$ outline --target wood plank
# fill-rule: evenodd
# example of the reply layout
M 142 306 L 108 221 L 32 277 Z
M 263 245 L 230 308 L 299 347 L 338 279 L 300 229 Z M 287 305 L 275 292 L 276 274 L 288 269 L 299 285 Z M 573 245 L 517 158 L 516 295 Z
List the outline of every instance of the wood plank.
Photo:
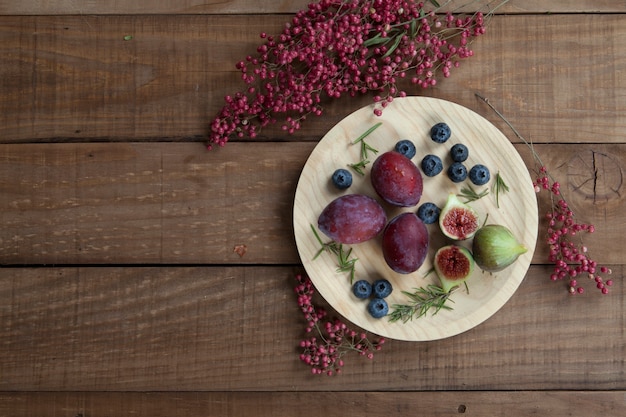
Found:
M 553 417 L 581 417 L 596 416 L 617 417 L 623 415 L 625 391 L 493 391 L 483 392 L 457 391 L 453 392 L 337 392 L 329 393 L 293 392 L 264 393 L 252 392 L 241 393 L 225 392 L 133 393 L 0 393 L 0 415 L 17 417 L 37 415 L 42 417 L 131 415 L 139 417 L 154 417 L 179 415 L 245 417 L 253 415 L 257 417 L 307 417 L 313 415 L 322 415 L 331 417 L 384 415 L 390 417 L 411 415 L 446 416 L 461 414 L 488 416 L 505 415 L 511 417 L 537 415 L 549 415 Z
M 295 264 L 300 263 L 293 240 L 292 209 L 296 186 L 301 170 L 315 143 L 290 142 L 286 143 L 232 143 L 224 148 L 209 152 L 197 143 L 85 143 L 0 145 L 0 264 L 44 264 L 165 263 L 224 264 L 247 263 Z M 623 179 L 626 145 L 537 145 L 536 149 L 561 185 L 566 198 L 581 221 L 593 223 L 598 231 L 584 239 L 601 263 L 623 263 L 623 252 L 614 250 L 626 233 L 626 224 L 614 221 L 626 210 Z M 527 146 L 515 145 L 528 165 L 533 168 L 532 158 Z M 540 246 L 533 262 L 545 262 L 547 249 Z M 246 254 L 240 257 L 234 250 L 236 245 L 246 245 Z M 547 211 L 547 199 L 540 204 L 540 214 Z
M 32 0 L 25 0 L 18 2 L 7 0 L 0 0 L 0 15 L 49 15 L 74 14 L 83 15 L 122 14 L 126 15 L 133 14 L 238 14 L 293 13 L 306 7 L 312 0 L 294 0 L 286 2 L 273 2 L 269 0 L 261 0 L 255 1 L 247 0 L 215 1 L 209 2 L 197 0 L 184 0 L 180 1 L 166 0 L 149 1 L 145 0 L 120 3 L 113 0 L 104 0 L 96 2 L 78 2 L 70 0 L 63 0 L 51 3 Z M 543 13 L 547 12 L 556 13 L 625 12 L 623 5 L 611 0 L 573 0 L 550 3 L 539 0 L 512 0 L 498 10 L 502 13 Z M 499 1 L 486 1 L 468 2 L 464 0 L 451 1 L 446 10 L 473 10 L 489 3 L 497 5 Z
M 624 265 L 613 266 L 616 283 L 611 294 L 605 297 L 590 289 L 584 296 L 569 296 L 562 285 L 550 282 L 546 268 L 533 266 L 518 291 L 499 312 L 478 327 L 452 338 L 424 343 L 388 341 L 372 360 L 356 356 L 346 356 L 344 372 L 339 377 L 315 376 L 298 359 L 298 343 L 304 336 L 304 326 L 292 290 L 297 269 L 289 267 L 132 267 L 22 268 L 0 269 L 0 335 L 0 391 L 325 391 L 536 390 L 626 390 L 626 288 L 623 284 Z
M 205 140 L 209 122 L 223 104 L 223 97 L 244 88 L 233 65 L 257 49 L 259 32 L 277 33 L 283 27 L 286 16 L 75 16 L 5 17 L 0 20 L 0 57 L 4 63 L 0 70 L 0 142 L 58 141 Z M 493 19 L 487 33 L 474 44 L 475 55 L 430 91 L 406 87 L 410 94 L 423 94 L 447 99 L 480 111 L 500 126 L 505 127 L 488 109 L 477 102 L 473 92 L 479 91 L 488 96 L 528 138 L 538 142 L 624 142 L 623 133 L 626 129 L 626 78 L 619 75 L 626 56 L 626 30 L 622 15 L 533 15 L 499 16 Z M 323 118 L 309 118 L 295 138 L 316 141 L 331 126 L 356 109 L 371 102 L 368 96 L 345 98 L 326 104 Z M 264 130 L 259 141 L 285 136 L 279 127 Z M 516 45 L 524 44 L 531 53 L 519 54 Z M 125 34 L 133 36 L 132 40 L 124 41 Z
M 95 144 L 15 145 L 3 148 L 1 159 L 2 197 L 0 201 L 3 226 L 0 233 L 2 264 L 37 263 L 45 264 L 76 263 L 237 263 L 298 262 L 291 225 L 293 197 L 298 174 L 312 145 L 278 144 L 274 146 L 255 144 L 233 146 L 230 151 L 209 153 L 200 144 Z M 247 245 L 247 254 L 241 257 L 233 251 L 236 245 Z M 242 154 L 231 153 L 239 148 Z

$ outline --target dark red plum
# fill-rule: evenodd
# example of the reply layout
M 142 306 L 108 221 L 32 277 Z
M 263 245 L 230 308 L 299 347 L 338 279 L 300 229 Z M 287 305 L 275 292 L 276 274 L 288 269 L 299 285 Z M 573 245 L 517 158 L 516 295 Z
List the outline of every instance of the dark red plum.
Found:
M 403 207 L 411 207 L 416 205 L 419 201 L 421 197 L 423 189 L 423 181 L 422 176 L 417 167 L 412 161 L 400 153 L 394 151 L 390 151 L 380 155 L 374 162 L 371 169 L 371 181 L 374 189 L 379 196 L 385 201 L 393 205 Z
M 384 259 L 393 271 L 403 274 L 408 274 L 418 270 L 423 263 L 427 255 L 429 243 L 429 233 L 424 223 L 413 212 L 407 212 L 399 215 L 392 219 L 383 231 L 382 240 L 382 247 Z
M 324 234 L 336 242 L 340 243 L 351 244 L 360 243 L 372 239 L 382 231 L 385 226 L 387 218 L 384 210 L 376 200 L 368 196 L 359 194 L 349 194 L 337 198 L 327 205 L 318 218 L 318 227 Z

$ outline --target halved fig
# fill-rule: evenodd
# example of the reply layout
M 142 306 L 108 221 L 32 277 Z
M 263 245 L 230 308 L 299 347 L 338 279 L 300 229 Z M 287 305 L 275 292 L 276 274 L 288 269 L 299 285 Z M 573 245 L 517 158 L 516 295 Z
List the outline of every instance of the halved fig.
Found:
M 434 267 L 442 285 L 444 291 L 448 292 L 455 287 L 460 285 L 466 281 L 471 275 L 474 268 L 475 262 L 469 250 L 463 247 L 456 245 L 448 245 L 441 248 L 436 252 L 434 262 Z
M 468 205 L 460 201 L 455 194 L 449 194 L 447 201 L 440 214 L 439 221 L 440 228 L 445 236 L 454 240 L 464 240 L 473 237 L 476 232 L 479 228 L 479 217 L 476 211 Z

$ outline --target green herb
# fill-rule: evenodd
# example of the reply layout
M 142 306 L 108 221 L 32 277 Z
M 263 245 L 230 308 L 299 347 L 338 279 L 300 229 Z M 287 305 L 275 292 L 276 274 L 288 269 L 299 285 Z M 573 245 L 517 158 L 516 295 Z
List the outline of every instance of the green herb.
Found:
M 383 36 L 379 33 L 373 37 L 368 39 L 363 42 L 363 46 L 366 47 L 375 46 L 373 45 L 383 44 L 389 41 L 391 39 L 387 37 L 381 37 Z
M 367 160 L 362 160 L 355 164 L 348 164 L 348 166 L 361 176 L 365 176 L 365 172 L 364 170 L 367 165 L 371 161 Z
M 364 139 L 380 126 L 383 122 L 378 122 L 362 134 L 355 140 L 351 143 L 354 144 L 360 143 L 361 145 L 360 155 L 361 159 L 358 163 L 352 164 L 347 165 L 354 170 L 358 175 L 365 176 L 365 168 L 369 162 L 369 151 L 375 154 L 379 151 L 364 141 Z
M 434 309 L 433 315 L 437 314 L 440 310 L 452 310 L 452 308 L 445 303 L 449 300 L 454 302 L 449 298 L 453 291 L 447 292 L 437 285 L 431 284 L 426 287 L 415 288 L 415 292 L 411 293 L 407 291 L 402 291 L 409 299 L 408 304 L 396 304 L 392 306 L 393 310 L 389 316 L 389 322 L 395 322 L 399 320 L 405 323 L 415 318 L 419 318 L 423 316 L 432 309 Z
M 371 127 L 365 132 L 355 140 L 351 143 L 354 144 L 361 143 L 361 160 L 365 160 L 369 157 L 368 154 L 369 150 L 375 154 L 379 152 L 377 150 L 366 143 L 364 139 L 380 126 L 383 122 L 379 122 Z
M 396 38 L 393 44 L 388 50 L 383 57 L 384 58 L 385 58 L 391 55 L 398 47 L 404 35 L 406 35 L 406 32 L 402 32 L 401 34 L 396 35 Z
M 509 188 L 505 182 L 500 174 L 500 172 L 498 172 L 495 177 L 495 181 L 492 187 L 492 191 L 494 192 L 496 200 L 496 204 L 499 209 L 499 198 L 500 192 L 505 193 L 505 192 L 509 192 Z
M 133 36 L 131 35 L 127 35 L 123 37 L 124 42 L 125 41 L 129 41 L 133 39 Z
M 355 275 L 355 264 L 358 258 L 350 258 L 352 251 L 352 247 L 346 250 L 343 245 L 334 241 L 327 242 L 323 242 L 312 224 L 310 226 L 321 247 L 316 254 L 313 259 L 317 259 L 321 253 L 326 252 L 333 254 L 337 257 L 338 265 L 337 272 L 349 272 L 350 282 L 352 285 Z
M 458 194 L 459 197 L 464 198 L 466 199 L 465 203 L 471 202 L 479 199 L 485 196 L 489 193 L 488 189 L 486 189 L 479 193 L 472 187 L 468 185 L 467 187 L 463 187 L 461 190 L 460 194 Z

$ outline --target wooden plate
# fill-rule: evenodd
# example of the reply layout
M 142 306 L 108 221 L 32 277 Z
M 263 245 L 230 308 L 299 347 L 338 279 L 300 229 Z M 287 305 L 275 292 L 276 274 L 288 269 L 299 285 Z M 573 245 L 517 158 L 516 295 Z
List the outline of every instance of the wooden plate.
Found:
M 373 106 L 367 106 L 348 116 L 329 131 L 315 148 L 305 164 L 297 186 L 294 205 L 294 230 L 298 251 L 307 273 L 318 291 L 336 311 L 361 328 L 388 338 L 411 341 L 429 341 L 453 336 L 473 328 L 497 312 L 515 292 L 526 274 L 535 248 L 538 226 L 538 209 L 532 181 L 524 163 L 508 139 L 493 125 L 475 112 L 456 104 L 438 99 L 422 97 L 408 97 L 393 100 L 380 117 L 373 115 Z M 415 211 L 420 204 L 430 201 L 442 208 L 449 193 L 458 194 L 464 185 L 471 185 L 469 179 L 458 185 L 446 178 L 445 167 L 450 164 L 449 149 L 456 143 L 464 143 L 469 149 L 469 158 L 465 163 L 468 169 L 478 162 L 486 165 L 492 173 L 492 179 L 485 187 L 472 186 L 477 190 L 489 189 L 489 195 L 471 203 L 481 216 L 481 223 L 488 214 L 488 223 L 506 225 L 529 250 L 512 265 L 499 273 L 489 274 L 477 268 L 468 280 L 469 294 L 463 289 L 451 295 L 451 311 L 444 310 L 405 322 L 389 322 L 388 318 L 374 319 L 366 311 L 367 302 L 352 296 L 349 274 L 337 271 L 337 257 L 325 252 L 315 259 L 320 246 L 310 227 L 317 226 L 318 216 L 327 204 L 342 194 L 359 193 L 378 198 L 371 185 L 369 174 L 371 163 L 367 165 L 365 176 L 354 175 L 353 185 L 346 191 L 336 190 L 329 180 L 334 170 L 360 161 L 360 146 L 350 143 L 378 122 L 383 123 L 364 140 L 381 153 L 394 148 L 399 139 L 411 139 L 417 147 L 417 154 L 412 160 L 418 165 L 425 154 L 437 154 L 444 162 L 444 172 L 434 177 L 424 177 L 424 193 L 417 207 L 402 209 L 383 204 L 389 220 L 403 211 Z M 447 242 L 436 225 L 428 225 L 430 236 L 429 256 L 420 269 L 412 274 L 404 275 L 393 272 L 382 258 L 381 236 L 367 242 L 351 245 L 356 262 L 356 279 L 374 280 L 385 277 L 392 283 L 394 291 L 387 299 L 389 305 L 407 303 L 408 299 L 402 292 L 439 282 L 434 273 L 426 274 L 431 269 L 433 253 Z M 443 144 L 436 143 L 429 138 L 430 127 L 439 122 L 446 122 L 453 132 L 450 140 Z M 499 209 L 491 187 L 498 171 L 511 191 L 499 195 Z M 318 232 L 324 241 L 330 241 L 326 236 Z M 471 248 L 471 241 L 465 241 L 464 245 Z

